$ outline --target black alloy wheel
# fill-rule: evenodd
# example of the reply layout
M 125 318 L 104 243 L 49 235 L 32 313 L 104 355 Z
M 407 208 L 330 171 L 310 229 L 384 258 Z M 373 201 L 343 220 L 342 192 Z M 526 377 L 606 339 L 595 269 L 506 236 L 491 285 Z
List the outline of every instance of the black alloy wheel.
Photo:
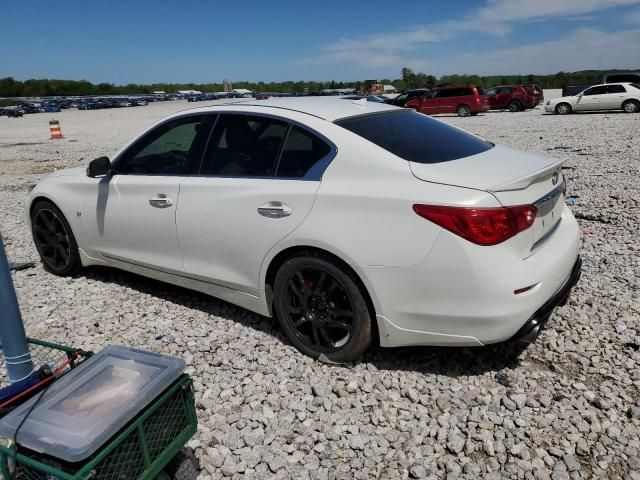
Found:
M 57 207 L 49 202 L 41 201 L 34 208 L 32 214 L 32 229 L 33 237 L 36 247 L 46 270 L 59 275 L 70 275 L 77 272 L 81 265 L 77 245 L 67 221 Z
M 293 257 L 282 266 L 276 277 L 275 288 L 275 309 L 281 326 L 293 344 L 304 353 L 314 358 L 322 356 L 332 361 L 346 361 L 355 359 L 363 353 L 371 342 L 371 320 L 366 302 L 358 286 L 352 277 L 327 259 L 315 257 Z

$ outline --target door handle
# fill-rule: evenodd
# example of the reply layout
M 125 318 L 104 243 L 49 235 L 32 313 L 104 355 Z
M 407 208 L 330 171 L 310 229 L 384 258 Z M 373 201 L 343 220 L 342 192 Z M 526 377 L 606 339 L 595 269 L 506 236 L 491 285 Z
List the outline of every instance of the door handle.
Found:
M 286 217 L 292 214 L 293 210 L 287 205 L 281 202 L 277 201 L 272 201 L 258 207 L 257 211 L 259 214 L 268 218 L 281 218 Z
M 149 204 L 156 208 L 167 208 L 173 206 L 174 201 L 165 194 L 157 194 L 157 195 L 149 199 Z

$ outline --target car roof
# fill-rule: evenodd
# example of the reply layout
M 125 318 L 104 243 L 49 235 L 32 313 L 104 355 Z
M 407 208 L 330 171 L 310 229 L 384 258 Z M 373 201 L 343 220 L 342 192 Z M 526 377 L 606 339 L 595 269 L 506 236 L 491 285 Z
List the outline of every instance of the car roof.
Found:
M 593 85 L 589 86 L 591 87 L 586 87 L 588 88 L 601 86 L 616 85 L 628 85 L 636 82 L 612 82 L 610 83 L 605 83 Z
M 377 102 L 369 102 L 365 98 L 358 100 L 349 100 L 338 97 L 278 97 L 265 100 L 255 101 L 250 100 L 188 109 L 192 112 L 216 112 L 228 110 L 253 112 L 257 113 L 261 112 L 265 113 L 265 109 L 283 110 L 307 114 L 332 122 L 341 119 L 356 116 L 387 111 L 397 111 L 399 107 Z

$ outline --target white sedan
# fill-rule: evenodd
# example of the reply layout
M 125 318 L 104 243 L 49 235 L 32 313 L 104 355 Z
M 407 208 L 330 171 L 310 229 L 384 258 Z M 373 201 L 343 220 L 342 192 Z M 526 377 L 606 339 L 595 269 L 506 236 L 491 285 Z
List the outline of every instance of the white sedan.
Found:
M 185 110 L 160 121 L 123 148 L 112 160 L 101 156 L 85 167 L 58 171 L 43 179 L 30 193 L 27 209 L 35 243 L 48 272 L 71 276 L 83 266 L 106 265 L 198 290 L 266 316 L 276 316 L 291 342 L 305 354 L 338 362 L 357 358 L 374 342 L 386 347 L 413 345 L 477 346 L 508 340 L 532 341 L 557 305 L 565 301 L 580 274 L 578 224 L 564 202 L 563 161 L 498 146 L 426 115 L 384 104 L 327 98 L 288 98 Z
M 546 113 L 568 114 L 573 112 L 607 110 L 622 110 L 627 113 L 636 113 L 640 112 L 640 84 L 636 83 L 613 83 L 609 84 L 596 85 L 588 88 L 574 96 L 563 97 L 547 101 L 545 105 L 545 109 Z

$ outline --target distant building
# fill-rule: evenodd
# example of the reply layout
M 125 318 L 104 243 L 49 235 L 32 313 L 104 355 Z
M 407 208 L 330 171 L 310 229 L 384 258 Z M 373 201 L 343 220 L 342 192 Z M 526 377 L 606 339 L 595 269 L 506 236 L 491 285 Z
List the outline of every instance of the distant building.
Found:
M 183 95 L 190 95 L 201 94 L 202 92 L 195 90 L 181 90 L 176 93 Z
M 167 92 L 163 91 L 154 91 L 151 93 L 156 94 L 164 94 Z
M 397 91 L 397 89 L 392 85 L 383 85 L 383 89 L 385 94 L 390 93 L 396 93 Z
M 232 83 L 230 81 L 225 79 L 223 82 L 223 88 L 224 92 L 229 93 L 233 91 Z

